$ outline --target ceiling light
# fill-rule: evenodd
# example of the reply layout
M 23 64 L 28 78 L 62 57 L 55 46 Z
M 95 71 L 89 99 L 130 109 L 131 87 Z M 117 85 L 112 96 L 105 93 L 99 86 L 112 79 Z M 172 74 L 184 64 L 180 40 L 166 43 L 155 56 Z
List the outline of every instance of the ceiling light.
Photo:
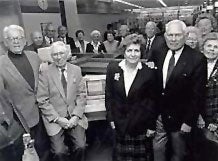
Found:
M 136 5 L 132 3 L 127 2 L 122 0 L 114 0 L 112 1 L 121 3 L 134 7 L 141 9 L 144 9 L 144 7 L 137 5 Z
M 167 7 L 166 3 L 162 0 L 157 0 L 162 6 Z

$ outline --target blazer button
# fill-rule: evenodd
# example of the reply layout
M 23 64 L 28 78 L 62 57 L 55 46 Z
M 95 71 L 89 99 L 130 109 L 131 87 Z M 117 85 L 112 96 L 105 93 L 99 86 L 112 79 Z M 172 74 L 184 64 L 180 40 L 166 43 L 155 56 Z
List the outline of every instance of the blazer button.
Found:
M 169 119 L 173 118 L 169 115 L 168 118 Z
M 163 92 L 160 94 L 163 96 L 166 94 Z

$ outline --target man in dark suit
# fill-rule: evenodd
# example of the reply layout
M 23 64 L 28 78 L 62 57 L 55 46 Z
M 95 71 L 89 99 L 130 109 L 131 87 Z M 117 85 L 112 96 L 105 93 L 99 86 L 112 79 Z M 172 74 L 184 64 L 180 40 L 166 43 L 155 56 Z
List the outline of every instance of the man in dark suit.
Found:
M 26 41 L 23 28 L 19 26 L 15 25 L 11 25 L 4 28 L 3 32 L 4 40 L 6 46 L 8 50 L 6 54 L 0 57 L 0 91 L 5 90 L 10 94 L 12 100 L 17 108 L 21 113 L 30 129 L 30 132 L 33 139 L 35 139 L 35 146 L 38 153 L 41 158 L 44 155 L 45 149 L 44 141 L 46 140 L 43 135 L 42 125 L 40 120 L 38 107 L 36 99 L 36 91 L 38 84 L 38 74 L 40 61 L 36 53 L 32 51 L 27 51 L 23 50 L 26 43 Z
M 186 26 L 185 23 L 179 20 L 174 20 L 169 22 L 166 26 L 166 30 L 165 35 L 166 45 L 162 46 L 161 48 L 157 49 L 152 52 L 152 59 L 155 63 L 158 69 L 160 96 L 159 104 L 162 120 L 166 134 L 167 144 L 163 144 L 161 148 L 166 148 L 166 150 L 160 149 L 162 152 L 158 157 L 154 157 L 159 161 L 164 161 L 167 159 L 171 161 L 184 161 L 185 159 L 187 148 L 187 140 L 193 127 L 195 127 L 197 119 L 199 112 L 199 108 L 203 108 L 205 103 L 205 99 L 207 76 L 207 61 L 205 57 L 200 53 L 190 48 L 189 46 L 185 45 L 185 30 Z
M 151 56 L 152 50 L 156 49 L 160 46 L 165 42 L 164 37 L 160 36 L 158 36 L 156 35 L 157 31 L 157 27 L 155 22 L 150 21 L 146 23 L 145 29 L 146 43 L 144 47 L 144 51 L 142 55 L 142 58 L 145 59 L 149 59 Z
M 58 35 L 57 40 L 59 41 L 63 41 L 65 44 L 69 44 L 72 52 L 74 51 L 75 53 L 75 50 L 78 48 L 76 48 L 74 39 L 68 36 L 67 28 L 64 26 L 59 26 L 58 29 Z

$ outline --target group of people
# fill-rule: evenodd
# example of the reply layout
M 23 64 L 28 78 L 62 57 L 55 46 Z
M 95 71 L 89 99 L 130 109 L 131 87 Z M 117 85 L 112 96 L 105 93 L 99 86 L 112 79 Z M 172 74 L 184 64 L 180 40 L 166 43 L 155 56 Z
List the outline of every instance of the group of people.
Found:
M 88 126 L 88 121 L 84 113 L 86 103 L 85 92 L 85 86 L 80 67 L 68 62 L 68 51 L 66 44 L 70 45 L 72 51 L 84 53 L 89 52 L 100 54 L 122 52 L 124 58 L 120 62 L 114 61 L 109 63 L 106 74 L 105 103 L 107 115 L 107 120 L 114 133 L 113 160 L 118 161 L 186 161 L 190 160 L 203 161 L 217 160 L 216 151 L 218 147 L 217 143 L 218 139 L 218 96 L 217 92 L 218 86 L 217 80 L 218 72 L 218 34 L 215 30 L 215 20 L 206 14 L 202 14 L 196 21 L 196 26 L 187 26 L 182 20 L 172 20 L 166 24 L 164 35 L 157 35 L 157 29 L 156 22 L 148 21 L 145 28 L 146 37 L 138 33 L 130 34 L 127 25 L 120 25 L 120 36 L 115 36 L 113 31 L 109 30 L 104 34 L 106 38 L 105 42 L 100 41 L 101 35 L 99 31 L 95 30 L 91 33 L 92 42 L 84 41 L 84 30 L 76 31 L 76 42 L 68 36 L 66 27 L 62 26 L 58 27 L 58 36 L 56 37 L 54 28 L 50 23 L 46 26 L 44 35 L 38 31 L 31 33 L 32 44 L 27 47 L 24 29 L 17 25 L 6 26 L 3 31 L 4 43 L 7 50 L 0 57 L 0 155 L 1 161 L 21 161 L 25 146 L 23 146 L 23 133 L 29 133 L 34 142 L 34 146 L 40 161 L 48 160 L 50 152 L 52 153 L 51 159 L 57 161 L 67 161 L 71 160 L 80 161 L 85 161 L 86 137 L 86 130 Z M 40 70 L 41 61 L 36 53 L 39 48 L 50 46 L 53 62 L 46 67 Z

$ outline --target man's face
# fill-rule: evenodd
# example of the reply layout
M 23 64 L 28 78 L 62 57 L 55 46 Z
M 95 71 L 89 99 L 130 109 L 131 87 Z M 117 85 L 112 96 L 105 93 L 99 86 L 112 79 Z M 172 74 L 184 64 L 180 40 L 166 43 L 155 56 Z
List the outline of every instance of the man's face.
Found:
M 190 32 L 187 37 L 186 40 L 186 42 L 185 43 L 189 46 L 194 49 L 197 47 L 198 42 L 198 38 L 196 34 L 191 32 Z
M 121 25 L 120 29 L 119 30 L 121 36 L 124 37 L 127 35 L 128 27 L 125 25 Z
M 58 35 L 61 37 L 65 37 L 67 33 L 67 31 L 66 27 L 60 27 L 58 31 Z
M 26 45 L 26 40 L 23 34 L 17 30 L 12 30 L 8 32 L 8 37 L 5 42 L 5 44 L 10 51 L 16 54 L 21 54 L 25 45 Z
M 200 30 L 202 34 L 202 36 L 204 36 L 211 32 L 213 30 L 211 20 L 210 20 L 206 18 L 205 19 L 201 19 L 198 23 L 198 27 Z
M 98 34 L 94 34 L 92 37 L 92 39 L 94 43 L 98 43 L 100 40 L 100 35 Z
M 50 38 L 54 38 L 55 36 L 55 32 L 56 32 L 54 28 L 54 26 L 50 25 L 49 25 L 46 30 L 46 36 Z
M 68 53 L 67 52 L 66 47 L 60 46 L 55 46 L 53 49 L 51 56 L 52 56 L 54 62 L 58 67 L 62 67 L 66 65 Z
M 125 51 L 125 52 L 124 56 L 127 62 L 131 64 L 135 64 L 139 62 L 141 55 L 140 45 L 138 44 L 132 44 L 128 45 Z
M 38 46 L 42 45 L 43 41 L 43 37 L 42 33 L 38 32 L 34 32 L 33 34 L 32 32 L 32 37 L 31 38 L 33 43 L 37 46 Z
M 172 50 L 178 50 L 184 46 L 185 42 L 185 35 L 181 25 L 177 23 L 173 23 L 175 24 L 170 24 L 168 27 L 168 29 L 165 33 L 165 39 L 168 47 Z
M 152 38 L 155 34 L 156 27 L 154 23 L 149 23 L 149 21 L 146 25 L 145 30 L 145 32 L 148 38 Z
M 207 59 L 210 60 L 215 60 L 218 56 L 218 40 L 207 40 L 204 44 L 204 52 L 203 52 Z

